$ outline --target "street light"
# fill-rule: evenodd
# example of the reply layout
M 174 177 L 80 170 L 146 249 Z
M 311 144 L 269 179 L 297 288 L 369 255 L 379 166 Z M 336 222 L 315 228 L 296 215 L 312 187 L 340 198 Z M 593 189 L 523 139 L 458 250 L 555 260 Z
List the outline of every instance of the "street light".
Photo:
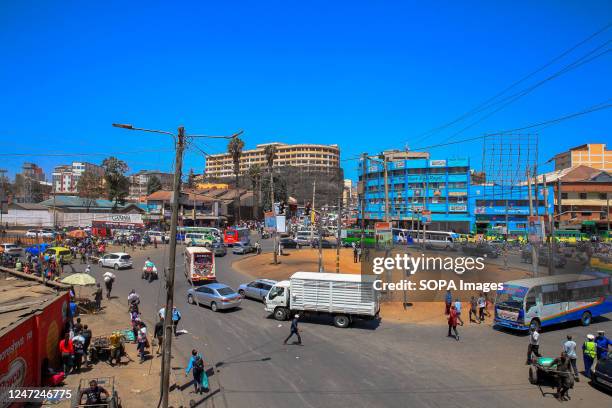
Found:
M 121 124 L 113 123 L 112 126 L 114 127 L 126 129 L 133 130 L 133 125 L 129 124 Z

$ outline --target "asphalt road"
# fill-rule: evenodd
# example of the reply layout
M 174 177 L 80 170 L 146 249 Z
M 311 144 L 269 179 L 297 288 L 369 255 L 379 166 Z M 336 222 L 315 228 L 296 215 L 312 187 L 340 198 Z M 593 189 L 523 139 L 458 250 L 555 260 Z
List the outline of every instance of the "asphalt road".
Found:
M 289 332 L 289 322 L 276 322 L 267 315 L 261 302 L 244 300 L 240 309 L 215 313 L 209 309 L 187 304 L 185 293 L 189 286 L 184 276 L 182 247 L 178 247 L 175 303 L 184 316 L 179 327 L 189 331 L 174 341 L 173 369 L 186 401 L 194 400 L 195 406 L 228 407 L 392 407 L 404 406 L 425 407 L 477 407 L 556 406 L 560 403 L 552 397 L 552 387 L 539 387 L 529 384 L 525 365 L 527 337 L 492 329 L 488 326 L 474 324 L 459 328 L 461 341 L 446 337 L 447 326 L 362 322 L 346 330 L 335 328 L 328 319 L 303 320 L 300 327 L 304 345 L 283 345 L 282 341 Z M 155 322 L 158 309 L 166 302 L 161 280 L 149 284 L 139 278 L 145 257 L 150 255 L 160 271 L 167 265 L 167 245 L 157 249 L 135 250 L 135 268 L 117 272 L 118 278 L 114 289 L 117 300 L 125 304 L 128 291 L 133 287 L 141 295 L 144 318 Z M 567 334 L 572 334 L 580 345 L 586 334 L 602 329 L 612 334 L 612 321 L 601 319 L 588 328 L 572 325 L 545 332 L 541 335 L 541 353 L 552 356 L 557 355 Z M 193 347 L 203 352 L 209 369 L 211 392 L 206 395 L 192 395 L 183 371 Z M 607 406 L 611 401 L 610 394 L 592 388 L 584 377 L 571 392 L 572 400 L 567 406 Z M 231 263 L 239 257 L 231 254 L 217 260 L 217 280 L 235 287 L 252 279 L 232 270 Z M 104 272 L 95 265 L 92 272 L 99 277 Z M 270 249 L 270 240 L 263 241 L 264 251 Z

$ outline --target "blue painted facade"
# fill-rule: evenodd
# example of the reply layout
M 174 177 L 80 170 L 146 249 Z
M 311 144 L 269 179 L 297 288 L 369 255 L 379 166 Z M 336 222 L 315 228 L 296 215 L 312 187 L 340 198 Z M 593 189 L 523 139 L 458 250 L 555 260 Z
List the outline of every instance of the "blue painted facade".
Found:
M 525 232 L 529 212 L 529 195 L 527 186 L 471 185 L 469 198 L 476 232 L 483 232 L 490 228 L 506 226 L 506 211 L 509 226 L 508 230 L 509 234 Z M 534 208 L 534 215 L 544 215 L 548 206 L 549 214 L 553 214 L 553 187 L 548 185 L 547 202 L 545 202 L 544 186 L 539 186 L 536 193 L 535 188 L 532 189 Z
M 430 229 L 453 230 L 457 232 L 468 232 L 473 221 L 469 201 L 470 169 L 469 158 L 423 159 L 391 159 L 387 165 L 389 192 L 389 215 L 396 225 L 410 227 L 414 220 L 417 226 L 420 218 L 420 211 L 424 209 L 431 211 L 431 220 Z M 363 165 L 366 169 L 365 196 L 365 219 L 368 224 L 384 219 L 385 202 L 384 167 L 379 160 L 365 159 L 365 163 L 361 159 L 358 169 L 361 181 Z

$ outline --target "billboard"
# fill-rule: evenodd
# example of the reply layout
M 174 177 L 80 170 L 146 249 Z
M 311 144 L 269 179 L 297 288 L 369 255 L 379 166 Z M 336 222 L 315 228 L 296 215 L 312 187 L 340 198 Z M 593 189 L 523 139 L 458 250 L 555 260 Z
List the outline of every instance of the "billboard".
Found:
M 392 222 L 375 222 L 375 230 L 376 244 L 377 248 L 382 249 L 390 249 L 393 243 L 392 230 Z
M 539 216 L 528 216 L 528 238 L 530 243 L 534 244 L 544 242 L 545 234 L 543 226 L 543 217 Z
M 41 368 L 38 357 L 37 348 L 37 340 L 42 340 L 39 336 L 35 338 L 36 326 L 36 319 L 32 317 L 25 320 L 21 323 L 4 334 L 0 339 L 0 408 L 7 408 L 12 406 L 12 403 L 7 402 L 6 394 L 8 390 L 20 387 L 36 387 L 40 385 L 40 378 Z
M 269 212 L 265 212 L 264 214 L 264 218 L 265 228 L 270 232 L 275 232 L 276 230 L 276 215 L 275 217 L 274 212 L 271 211 Z

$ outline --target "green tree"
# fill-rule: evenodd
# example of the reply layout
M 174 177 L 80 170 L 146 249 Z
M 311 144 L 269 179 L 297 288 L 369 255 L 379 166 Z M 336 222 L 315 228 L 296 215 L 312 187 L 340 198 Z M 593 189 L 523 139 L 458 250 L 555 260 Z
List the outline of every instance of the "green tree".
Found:
M 187 183 L 187 187 L 191 189 L 195 189 L 195 176 L 193 168 L 191 168 L 188 175 Z
M 253 192 L 254 200 L 254 204 L 253 213 L 255 219 L 259 219 L 259 204 L 260 200 L 259 189 L 261 178 L 262 173 L 260 165 L 255 164 L 255 165 L 249 167 L 247 174 L 250 181 L 251 181 L 251 185 Z
M 268 186 L 270 190 L 270 195 L 272 198 L 269 208 L 271 212 L 273 210 L 274 200 L 273 194 L 274 188 L 273 170 L 274 160 L 276 159 L 276 155 L 277 149 L 275 145 L 267 145 L 264 149 L 264 154 L 266 158 L 266 161 L 270 178 L 270 182 Z
M 244 146 L 244 142 L 238 137 L 233 137 L 228 144 L 227 149 L 232 158 L 233 164 L 233 168 L 235 179 L 236 194 L 235 195 L 236 204 L 235 205 L 235 222 L 236 224 L 240 222 L 240 202 L 239 185 L 238 181 L 240 170 L 240 159 Z
M 84 199 L 88 213 L 90 208 L 94 204 L 97 199 L 101 198 L 104 194 L 103 182 L 102 177 L 90 170 L 86 170 L 79 178 L 77 185 L 78 196 Z
M 125 198 L 128 196 L 130 183 L 128 178 L 125 175 L 129 168 L 125 162 L 112 156 L 103 160 L 102 165 L 104 169 L 104 180 L 105 182 L 107 199 L 113 202 L 113 208 L 116 209 L 118 205 L 123 205 L 125 202 Z
M 149 195 L 153 193 L 162 189 L 162 184 L 160 180 L 157 176 L 151 176 L 148 181 L 147 184 L 147 194 Z

